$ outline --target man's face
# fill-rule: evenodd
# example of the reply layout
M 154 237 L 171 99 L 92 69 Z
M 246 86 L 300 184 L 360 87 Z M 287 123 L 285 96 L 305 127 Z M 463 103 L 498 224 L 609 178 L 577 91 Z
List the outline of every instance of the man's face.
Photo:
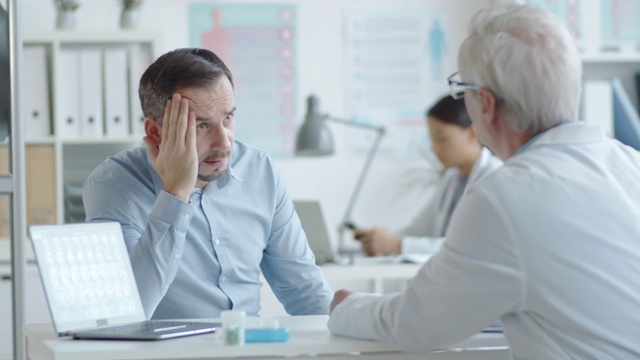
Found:
M 235 137 L 235 100 L 232 86 L 226 77 L 221 77 L 216 84 L 209 88 L 195 87 L 184 88 L 177 91 L 180 95 L 189 100 L 190 110 L 196 114 L 196 146 L 199 162 L 197 187 L 203 188 L 208 183 L 222 175 L 228 170 L 229 160 Z

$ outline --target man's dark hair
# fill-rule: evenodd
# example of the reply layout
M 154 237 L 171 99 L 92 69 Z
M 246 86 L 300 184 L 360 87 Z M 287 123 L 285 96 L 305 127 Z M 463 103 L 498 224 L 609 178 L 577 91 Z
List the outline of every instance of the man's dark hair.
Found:
M 209 50 L 200 48 L 183 48 L 171 51 L 159 57 L 154 63 L 149 66 L 142 76 L 139 85 L 139 95 L 143 112 L 146 117 L 153 116 L 157 121 L 162 122 L 166 102 L 177 90 L 188 87 L 209 87 L 215 84 L 222 76 L 226 76 L 233 87 L 233 78 L 229 69 L 219 57 Z

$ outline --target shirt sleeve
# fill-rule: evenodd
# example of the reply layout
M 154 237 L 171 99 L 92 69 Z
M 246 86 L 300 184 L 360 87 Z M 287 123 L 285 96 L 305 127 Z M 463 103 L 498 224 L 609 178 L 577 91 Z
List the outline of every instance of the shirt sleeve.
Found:
M 445 240 L 445 237 L 422 237 L 406 236 L 402 238 L 401 249 L 401 254 L 404 255 L 426 255 L 433 254 L 439 251 L 441 247 Z
M 142 189 L 134 196 L 130 187 L 116 187 L 111 180 L 89 178 L 84 186 L 83 199 L 87 222 L 116 221 L 121 224 L 126 245 L 128 249 L 131 263 L 146 316 L 149 320 L 177 274 L 185 242 L 186 233 L 194 211 L 190 204 L 186 203 L 163 190 L 154 201 L 155 194 L 145 194 L 149 189 Z M 147 197 L 153 205 L 148 214 L 142 214 L 140 209 L 149 209 L 145 204 L 132 205 L 134 201 L 142 201 Z
M 271 231 L 261 265 L 262 272 L 269 283 L 274 294 L 283 305 L 289 315 L 309 315 L 328 314 L 333 293 L 324 278 L 320 268 L 315 264 L 315 260 L 289 194 L 280 176 L 276 172 L 277 203 Z
M 404 292 L 382 296 L 362 295 L 351 295 L 333 309 L 328 324 L 330 331 L 335 334 L 354 337 L 380 340 L 403 350 L 423 350 L 447 347 L 476 333 L 503 315 L 521 308 L 524 295 L 524 284 L 519 253 L 514 238 L 514 234 L 507 217 L 496 204 L 492 204 L 491 197 L 476 191 L 468 194 L 453 218 L 448 237 L 441 250 L 423 265 Z

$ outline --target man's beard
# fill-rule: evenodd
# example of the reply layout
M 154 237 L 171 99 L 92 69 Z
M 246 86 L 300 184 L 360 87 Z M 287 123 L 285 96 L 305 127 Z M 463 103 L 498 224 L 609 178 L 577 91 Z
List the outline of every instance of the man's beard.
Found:
M 198 173 L 197 177 L 199 181 L 206 182 L 210 182 L 215 180 L 226 173 L 228 170 L 229 164 L 227 161 L 226 168 L 222 169 L 218 168 L 216 169 L 214 174 L 209 175 L 205 175 Z M 212 154 L 208 155 L 203 161 L 212 160 L 229 159 L 231 151 L 217 151 Z
M 216 174 L 206 175 L 198 174 L 198 180 L 204 182 L 211 182 L 215 180 L 226 173 L 228 170 L 228 164 L 226 169 L 225 167 L 225 169 L 215 173 Z

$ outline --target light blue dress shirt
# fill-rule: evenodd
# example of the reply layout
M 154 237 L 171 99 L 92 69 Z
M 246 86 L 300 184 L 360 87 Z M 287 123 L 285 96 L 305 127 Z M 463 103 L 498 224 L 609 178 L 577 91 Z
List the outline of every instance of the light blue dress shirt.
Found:
M 231 155 L 229 171 L 202 189 L 194 189 L 188 204 L 162 190 L 162 180 L 152 166 L 145 146 L 125 151 L 109 158 L 94 170 L 84 184 L 83 198 L 87 221 L 118 221 L 122 226 L 125 240 L 147 318 L 211 318 L 219 316 L 220 311 L 228 309 L 245 310 L 248 315 L 257 316 L 260 310 L 261 271 L 287 312 L 292 315 L 328 314 L 332 293 L 315 262 L 286 186 L 269 155 L 236 141 Z

